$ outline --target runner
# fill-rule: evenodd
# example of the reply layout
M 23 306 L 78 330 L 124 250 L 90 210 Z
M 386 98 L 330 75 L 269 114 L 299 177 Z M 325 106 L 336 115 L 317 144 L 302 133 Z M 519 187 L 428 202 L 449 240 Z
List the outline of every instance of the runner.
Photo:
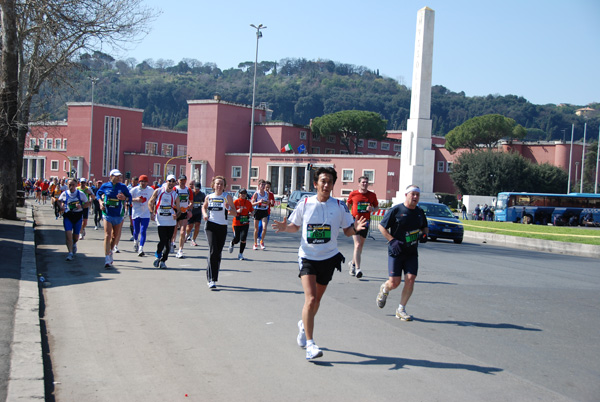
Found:
M 207 284 L 209 289 L 213 290 L 217 288 L 216 283 L 218 280 L 222 250 L 226 241 L 227 231 L 227 219 L 225 213 L 228 206 L 234 218 L 237 214 L 233 200 L 230 194 L 224 191 L 226 186 L 226 179 L 222 176 L 215 176 L 212 180 L 211 186 L 215 191 L 207 196 L 203 205 L 203 218 L 206 222 L 205 231 L 209 248 L 209 255 L 207 271 Z
M 179 250 L 177 251 L 176 258 L 183 258 L 183 249 L 186 239 L 186 234 L 188 222 L 188 218 L 192 217 L 190 206 L 193 205 L 193 193 L 191 189 L 186 186 L 187 178 L 184 174 L 179 177 L 179 182 L 175 189 L 177 191 L 179 199 L 179 207 L 178 211 L 179 213 L 177 221 L 177 226 L 173 235 L 173 247 L 175 247 L 175 242 L 178 232 L 179 234 Z
M 89 212 L 89 205 L 91 205 L 92 201 L 95 200 L 95 196 L 89 187 L 87 187 L 87 181 L 84 177 L 79 180 L 80 184 L 77 189 L 81 191 L 86 197 L 86 201 L 91 201 L 87 203 L 88 206 L 83 208 L 83 219 L 82 223 L 80 240 L 83 240 L 86 234 L 85 229 L 87 225 Z
M 54 192 L 53 196 L 55 200 L 54 207 L 55 215 L 55 219 L 58 219 L 62 213 L 61 208 L 60 210 L 60 205 L 57 201 L 60 196 L 63 192 L 68 190 L 68 186 L 65 184 L 65 180 L 61 178 L 60 183 L 57 179 L 57 183 L 54 188 Z
M 314 319 L 320 306 L 320 302 L 333 275 L 335 268 L 340 272 L 344 258 L 337 248 L 337 236 L 341 227 L 347 238 L 366 228 L 366 220 L 361 217 L 354 221 L 346 206 L 330 196 L 337 178 L 337 172 L 331 167 L 322 167 L 316 170 L 313 180 L 317 195 L 306 198 L 300 202 L 290 216 L 289 224 L 284 217 L 282 222 L 275 220 L 272 226 L 277 232 L 296 232 L 301 229 L 302 233 L 299 251 L 299 275 L 305 295 L 305 300 L 302 312 L 302 318 L 298 323 L 299 333 L 297 339 L 298 345 L 306 348 L 306 359 L 309 360 L 323 356 L 322 350 L 315 344 L 313 337 Z
M 354 248 L 353 259 L 348 263 L 350 268 L 349 274 L 357 278 L 361 278 L 363 274 L 360 267 L 361 263 L 361 256 L 364 243 L 368 234 L 371 213 L 378 209 L 378 200 L 375 193 L 368 190 L 369 182 L 369 177 L 363 176 L 358 179 L 359 189 L 351 192 L 348 197 L 347 204 L 354 218 L 362 217 L 366 219 L 367 228 L 353 236 L 354 244 Z
M 102 226 L 102 212 L 98 198 L 97 193 L 99 189 L 102 185 L 102 180 L 97 180 L 96 185 L 92 187 L 92 192 L 94 193 L 95 197 L 93 201 L 94 213 L 94 226 L 95 224 L 94 230 L 98 230 L 98 226 Z
M 77 189 L 77 183 L 75 179 L 71 179 L 69 182 L 67 191 L 62 192 L 57 201 L 63 214 L 63 224 L 65 232 L 66 244 L 68 250 L 67 261 L 72 261 L 77 251 L 77 243 L 82 224 L 83 208 L 85 207 L 89 207 L 89 202 L 83 193 Z
M 49 182 L 48 180 L 44 180 L 41 184 L 41 196 L 43 205 L 45 205 L 49 194 Z
M 109 181 L 101 186 L 97 193 L 101 209 L 103 213 L 104 227 L 104 234 L 105 268 L 110 270 L 113 266 L 113 251 L 118 252 L 116 246 L 120 237 L 125 213 L 125 200 L 131 200 L 131 195 L 125 185 L 121 183 L 122 175 L 118 169 L 113 169 L 110 173 Z
M 192 209 L 191 211 L 192 215 L 188 220 L 187 237 L 186 241 L 191 241 L 191 246 L 198 246 L 198 243 L 196 241 L 198 234 L 200 230 L 200 226 L 202 219 L 202 207 L 205 200 L 206 195 L 201 191 L 201 187 L 200 183 L 195 183 L 194 185 Z M 193 235 L 191 234 L 193 229 Z
M 420 189 L 415 185 L 409 185 L 406 190 L 406 197 L 404 203 L 396 205 L 387 211 L 379 225 L 379 230 L 388 241 L 388 265 L 389 279 L 381 285 L 376 301 L 379 308 L 384 308 L 389 292 L 400 285 L 403 271 L 405 276 L 399 307 L 396 311 L 396 317 L 404 321 L 412 321 L 412 316 L 405 312 L 405 307 L 414 290 L 414 285 L 418 270 L 418 245 L 419 241 L 423 243 L 427 242 L 428 226 L 424 211 L 417 206 L 420 198 Z
M 271 209 L 275 204 L 275 199 L 274 194 L 270 191 L 272 185 L 270 181 L 265 181 L 265 191 L 268 193 L 269 197 L 269 202 L 267 219 L 267 223 L 266 227 L 268 228 L 268 226 L 270 219 Z M 262 237 L 263 227 L 262 220 L 260 220 L 258 226 L 258 239 L 262 242 L 263 238 Z
M 266 186 L 266 182 L 263 178 L 259 180 L 257 190 L 252 197 L 251 202 L 254 209 L 254 244 L 253 249 L 258 251 L 259 245 L 258 241 L 259 229 L 259 222 L 262 222 L 262 226 L 260 245 L 261 250 L 265 250 L 264 240 L 267 229 L 267 221 L 269 206 L 269 193 L 265 190 Z
M 234 205 L 237 213 L 237 215 L 233 220 L 232 226 L 234 233 L 234 239 L 231 241 L 228 250 L 232 254 L 235 244 L 240 243 L 240 249 L 238 256 L 238 260 L 244 260 L 243 253 L 246 246 L 246 241 L 249 228 L 249 215 L 253 210 L 252 204 L 247 198 L 247 190 L 242 188 L 239 192 L 239 198 L 234 201 Z
M 152 188 L 148 186 L 148 175 L 141 175 L 139 178 L 139 185 L 131 189 L 132 203 L 132 213 L 134 245 L 134 251 L 141 257 L 145 255 L 143 249 L 146 239 L 147 230 L 151 216 L 151 215 L 148 203 L 154 192 Z
M 171 239 L 177 223 L 177 212 L 179 209 L 179 197 L 174 189 L 176 184 L 176 179 L 174 175 L 168 175 L 166 185 L 158 188 L 154 191 L 148 204 L 152 219 L 156 221 L 158 228 L 159 241 L 155 255 L 154 267 L 165 269 L 167 268 L 166 263 L 170 251 Z

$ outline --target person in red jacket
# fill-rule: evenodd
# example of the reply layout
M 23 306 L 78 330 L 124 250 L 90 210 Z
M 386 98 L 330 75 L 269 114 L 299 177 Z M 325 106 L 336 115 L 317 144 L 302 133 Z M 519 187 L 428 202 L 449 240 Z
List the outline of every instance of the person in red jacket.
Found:
M 349 261 L 349 274 L 357 278 L 361 278 L 363 274 L 360 267 L 362 250 L 366 238 L 368 234 L 371 213 L 378 209 L 378 200 L 375 193 L 368 190 L 369 180 L 367 176 L 362 176 L 358 179 L 359 189 L 352 191 L 348 197 L 347 204 L 354 218 L 365 217 L 367 225 L 365 229 L 360 231 L 353 235 L 354 247 L 353 259 Z
M 237 215 L 234 217 L 232 225 L 234 233 L 234 239 L 231 241 L 228 250 L 232 254 L 235 244 L 240 243 L 240 250 L 238 256 L 238 260 L 244 260 L 243 254 L 246 244 L 246 240 L 249 228 L 249 220 L 250 214 L 253 210 L 252 203 L 247 198 L 247 189 L 242 189 L 239 193 L 239 198 L 234 201 L 234 205 L 236 209 Z

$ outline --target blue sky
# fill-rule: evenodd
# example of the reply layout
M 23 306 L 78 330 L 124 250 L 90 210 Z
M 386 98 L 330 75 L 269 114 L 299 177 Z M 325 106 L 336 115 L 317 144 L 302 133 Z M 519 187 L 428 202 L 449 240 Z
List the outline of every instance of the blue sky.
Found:
M 279 61 L 286 58 L 324 59 L 366 67 L 411 86 L 417 10 L 427 6 L 435 10 L 433 85 L 442 85 L 454 92 L 464 91 L 467 96 L 503 95 L 512 94 L 524 97 L 534 104 L 567 103 L 582 105 L 600 101 L 600 79 L 597 74 L 600 64 L 600 0 L 506 0 L 498 1 L 432 0 L 427 2 L 410 0 L 383 0 L 371 2 L 352 0 L 338 1 L 330 0 L 293 2 L 265 0 L 259 1 L 145 0 L 144 5 L 161 11 L 148 36 L 128 50 L 114 55 L 119 59 L 134 57 L 139 62 L 148 59 L 171 59 L 176 63 L 185 57 L 215 63 L 222 69 L 236 67 L 241 62 L 254 60 L 256 40 L 255 31 L 250 24 L 267 26 L 259 45 L 259 61 Z

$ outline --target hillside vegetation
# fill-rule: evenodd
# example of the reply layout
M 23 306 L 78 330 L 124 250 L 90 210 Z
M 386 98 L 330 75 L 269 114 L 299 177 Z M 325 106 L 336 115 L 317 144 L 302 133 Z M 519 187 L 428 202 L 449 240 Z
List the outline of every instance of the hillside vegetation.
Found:
M 203 63 L 193 59 L 185 59 L 176 64 L 168 60 L 147 60 L 139 64 L 135 59 L 117 60 L 106 54 L 98 52 L 81 56 L 80 68 L 71 72 L 69 81 L 61 88 L 45 87 L 38 98 L 32 114 L 32 121 L 64 119 L 66 115 L 66 102 L 89 102 L 91 98 L 91 83 L 89 77 L 98 77 L 94 95 L 94 102 L 144 110 L 143 123 L 150 126 L 183 129 L 187 127 L 187 100 L 212 98 L 217 92 L 225 101 L 252 104 L 253 62 L 243 62 L 236 68 L 221 70 L 213 63 Z M 410 109 L 410 89 L 393 79 L 362 67 L 325 60 L 289 59 L 277 62 L 263 61 L 258 66 L 256 103 L 266 102 L 273 111 L 273 119 L 307 126 L 311 119 L 335 112 L 354 109 L 376 112 L 388 121 L 388 130 L 405 129 Z M 483 97 L 468 97 L 462 92 L 453 92 L 442 86 L 433 86 L 432 91 L 431 117 L 433 122 L 433 134 L 442 136 L 472 117 L 495 113 L 510 117 L 528 130 L 527 140 L 570 139 L 571 124 L 576 123 L 576 140 L 583 136 L 583 123 L 587 121 L 588 138 L 598 131 L 600 117 L 596 115 L 586 119 L 575 115 L 575 110 L 585 105 L 534 105 L 522 97 L 511 95 L 490 95 Z M 590 104 L 591 108 L 600 109 L 600 104 Z

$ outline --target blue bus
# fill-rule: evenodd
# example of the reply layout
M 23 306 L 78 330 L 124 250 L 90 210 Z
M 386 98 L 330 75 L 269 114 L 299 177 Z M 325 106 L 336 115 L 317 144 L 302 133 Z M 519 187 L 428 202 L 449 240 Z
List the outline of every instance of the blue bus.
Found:
M 503 192 L 498 194 L 495 209 L 495 221 L 542 224 L 553 224 L 559 226 L 567 226 L 592 225 L 597 226 L 600 221 L 600 194 L 578 193 L 562 194 L 540 193 L 510 192 Z M 590 217 L 592 220 L 590 225 Z

